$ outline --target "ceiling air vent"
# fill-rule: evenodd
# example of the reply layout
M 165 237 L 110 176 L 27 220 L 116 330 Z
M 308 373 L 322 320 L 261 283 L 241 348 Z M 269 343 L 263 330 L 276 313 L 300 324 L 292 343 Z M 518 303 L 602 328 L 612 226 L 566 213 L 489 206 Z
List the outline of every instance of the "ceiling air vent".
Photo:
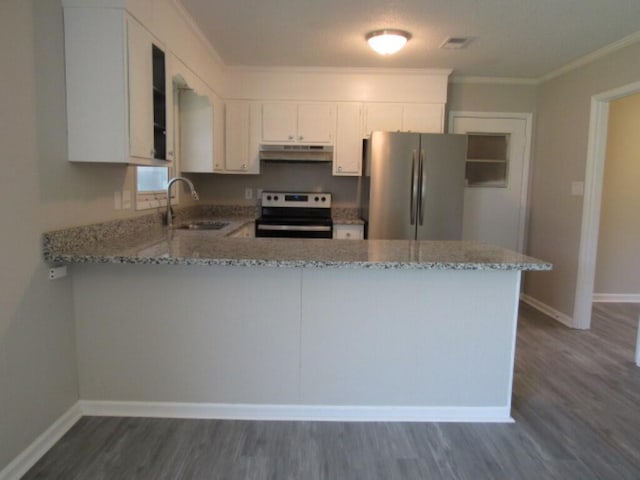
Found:
M 466 37 L 448 37 L 440 46 L 440 48 L 445 49 L 465 49 L 472 40 L 472 38 Z

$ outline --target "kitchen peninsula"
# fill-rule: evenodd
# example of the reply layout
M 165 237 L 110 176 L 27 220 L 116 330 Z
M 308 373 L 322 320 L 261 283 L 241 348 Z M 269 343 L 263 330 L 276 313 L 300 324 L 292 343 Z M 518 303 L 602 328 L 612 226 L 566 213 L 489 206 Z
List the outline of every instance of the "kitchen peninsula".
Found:
M 319 419 L 449 421 L 509 421 L 520 277 L 522 270 L 550 270 L 550 264 L 497 247 L 473 242 L 237 238 L 223 237 L 213 232 L 170 230 L 151 223 L 127 234 L 114 221 L 111 226 L 46 233 L 44 255 L 51 264 L 72 264 L 81 399 L 86 414 L 271 419 Z M 242 220 L 235 219 L 234 229 L 242 226 Z

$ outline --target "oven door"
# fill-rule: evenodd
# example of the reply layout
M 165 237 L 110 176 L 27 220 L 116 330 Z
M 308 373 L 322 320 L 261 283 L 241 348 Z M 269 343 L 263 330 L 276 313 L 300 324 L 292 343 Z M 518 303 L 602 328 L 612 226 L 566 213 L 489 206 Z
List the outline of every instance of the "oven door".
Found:
M 279 220 L 275 219 L 258 219 L 255 223 L 255 237 L 286 238 L 332 238 L 333 234 L 333 228 L 331 220 L 324 221 L 296 219 Z

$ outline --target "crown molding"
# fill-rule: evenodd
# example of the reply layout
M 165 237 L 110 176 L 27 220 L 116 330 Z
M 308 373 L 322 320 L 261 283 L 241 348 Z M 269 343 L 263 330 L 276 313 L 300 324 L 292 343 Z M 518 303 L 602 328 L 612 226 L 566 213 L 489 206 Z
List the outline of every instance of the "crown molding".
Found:
M 386 68 L 364 67 L 319 67 L 315 66 L 311 67 L 291 66 L 226 66 L 225 71 L 232 73 L 269 73 L 274 74 L 289 73 L 301 73 L 306 74 L 310 73 L 317 74 L 365 74 L 388 75 L 401 75 L 405 76 L 409 75 L 422 76 L 448 76 L 452 73 L 452 69 L 407 68 Z
M 579 58 L 539 78 L 539 83 L 542 83 L 551 80 L 578 68 L 584 66 L 593 62 L 614 52 L 636 43 L 640 42 L 640 30 L 634 33 Z
M 534 86 L 540 83 L 538 79 L 532 78 L 506 77 L 489 77 L 473 76 L 455 75 L 450 78 L 450 83 L 455 84 L 477 84 L 512 85 L 517 85 Z

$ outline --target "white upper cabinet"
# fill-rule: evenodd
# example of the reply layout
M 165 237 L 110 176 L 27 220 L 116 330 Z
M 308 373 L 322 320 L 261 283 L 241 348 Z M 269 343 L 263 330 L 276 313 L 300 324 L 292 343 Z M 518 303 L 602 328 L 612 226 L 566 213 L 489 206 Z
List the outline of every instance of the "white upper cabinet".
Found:
M 358 103 L 345 103 L 337 105 L 337 119 L 336 140 L 334 152 L 333 167 L 333 174 L 340 176 L 358 176 L 361 174 L 362 164 L 363 110 L 362 104 Z
M 313 144 L 332 144 L 335 136 L 335 105 L 331 103 L 263 103 L 261 115 L 261 142 L 266 143 L 290 143 Z
M 444 130 L 444 104 L 407 104 L 403 106 L 402 127 L 402 131 L 428 133 L 442 133 Z
M 365 133 L 368 137 L 373 131 L 398 131 L 402 130 L 402 112 L 403 108 L 401 104 L 370 103 L 366 105 Z
M 128 163 L 144 165 L 167 165 L 167 160 L 172 160 L 172 142 L 167 140 L 171 135 L 171 92 L 167 90 L 166 56 L 162 47 L 143 26 L 121 9 L 71 7 L 64 10 L 66 78 L 67 92 L 68 148 L 70 161 L 85 162 Z
M 365 133 L 368 137 L 373 131 L 398 131 L 409 132 L 442 133 L 444 126 L 444 104 L 409 104 L 387 103 L 368 103 L 366 107 Z
M 230 101 L 225 104 L 225 169 L 227 173 L 252 174 L 258 174 L 260 165 L 258 155 L 258 143 L 255 139 L 254 129 L 252 126 L 255 122 L 256 113 L 259 113 L 258 105 L 243 101 Z
M 300 143 L 323 144 L 333 144 L 336 128 L 335 119 L 335 107 L 333 104 L 319 103 L 298 104 L 298 140 Z

